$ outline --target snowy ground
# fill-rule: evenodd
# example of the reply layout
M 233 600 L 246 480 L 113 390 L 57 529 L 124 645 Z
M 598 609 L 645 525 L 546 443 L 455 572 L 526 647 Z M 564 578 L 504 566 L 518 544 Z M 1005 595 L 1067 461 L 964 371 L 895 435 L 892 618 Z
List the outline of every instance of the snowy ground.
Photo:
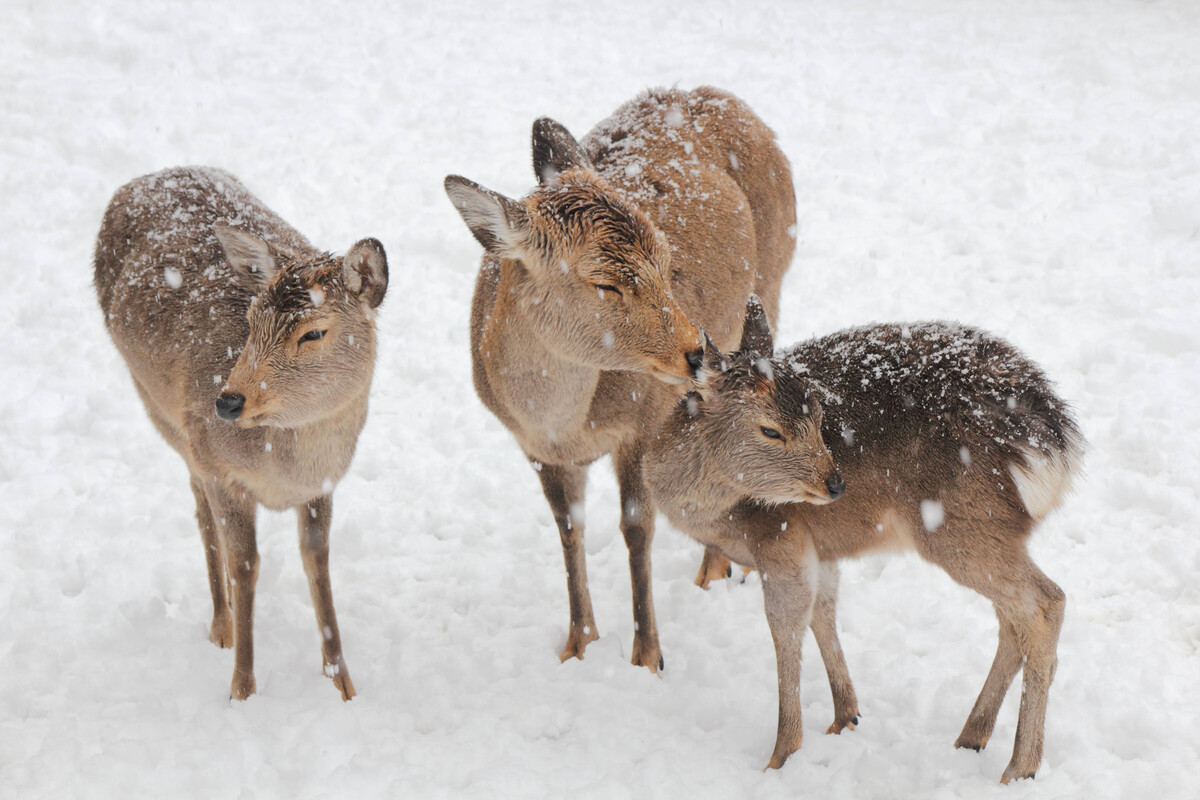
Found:
M 281 3 L 5 2 L 0 7 L 0 225 L 3 229 L 0 382 L 0 797 L 612 797 L 1113 798 L 1200 797 L 1200 403 L 1200 57 L 1200 9 L 1188 0 L 970 3 L 884 0 L 854 4 L 646 3 Z M 951 748 L 992 659 L 996 626 L 988 604 L 913 557 L 871 558 L 843 568 L 841 634 L 865 716 L 856 732 L 824 737 L 833 706 L 810 638 L 803 679 L 806 744 L 782 771 L 763 772 L 775 735 L 774 660 L 756 577 L 703 592 L 690 584 L 701 550 L 661 520 L 654 546 L 654 588 L 667 669 L 660 677 L 627 664 L 632 631 L 626 551 L 617 529 L 616 486 L 605 463 L 593 470 L 587 509 L 590 582 L 601 636 L 582 662 L 557 663 L 568 617 L 559 540 L 535 479 L 510 437 L 473 396 L 466 323 L 479 250 L 440 189 L 443 175 L 456 171 L 512 195 L 530 188 L 529 123 L 548 113 L 580 135 L 645 86 L 719 85 L 743 96 L 775 130 L 793 165 L 800 217 L 798 255 L 784 286 L 780 343 L 870 320 L 952 317 L 1003 333 L 1042 363 L 1077 409 L 1093 448 L 1079 492 L 1034 535 L 1034 557 L 1070 596 L 1046 727 L 1046 757 L 1035 781 L 999 787 L 1015 727 L 1017 691 L 1010 692 L 991 746 L 980 755 Z M 319 646 L 290 515 L 261 514 L 256 696 L 242 704 L 226 699 L 233 656 L 208 644 L 209 597 L 184 466 L 152 430 L 99 316 L 90 283 L 92 241 L 109 194 L 132 176 L 193 162 L 226 167 L 317 244 L 341 251 L 363 235 L 381 238 L 392 260 L 371 415 L 355 464 L 335 495 L 333 586 L 357 699 L 345 705 L 319 669 Z

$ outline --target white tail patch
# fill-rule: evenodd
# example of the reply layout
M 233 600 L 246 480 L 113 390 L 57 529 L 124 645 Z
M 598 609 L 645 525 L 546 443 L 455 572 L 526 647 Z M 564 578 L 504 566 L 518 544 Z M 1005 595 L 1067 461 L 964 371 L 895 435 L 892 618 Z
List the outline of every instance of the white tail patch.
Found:
M 1068 440 L 1067 449 L 1047 455 L 1031 449 L 1022 448 L 1024 463 L 1009 464 L 1009 469 L 1026 510 L 1035 521 L 1041 519 L 1056 507 L 1070 490 L 1072 480 L 1079 471 L 1082 451 L 1079 443 L 1073 437 Z

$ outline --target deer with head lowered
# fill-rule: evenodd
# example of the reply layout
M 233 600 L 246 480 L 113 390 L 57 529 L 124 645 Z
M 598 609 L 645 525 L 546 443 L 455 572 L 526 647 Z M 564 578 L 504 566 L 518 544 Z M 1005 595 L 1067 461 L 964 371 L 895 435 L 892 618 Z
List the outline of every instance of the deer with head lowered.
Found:
M 781 278 L 792 256 L 795 212 L 790 170 L 769 129 L 737 98 L 709 87 L 692 91 L 656 90 L 629 102 L 579 142 L 554 120 L 540 119 L 533 126 L 533 166 L 539 185 L 522 200 L 509 199 L 456 175 L 446 178 L 445 191 L 485 251 L 470 316 L 474 383 L 481 400 L 513 434 L 536 470 L 559 530 L 567 573 L 571 628 L 560 658 L 582 657 L 587 644 L 598 637 L 589 594 L 583 546 L 583 501 L 587 465 L 611 453 L 622 499 L 620 526 L 629 551 L 635 625 L 632 663 L 657 671 L 663 664 L 652 602 L 650 552 L 655 513 L 641 472 L 644 447 L 688 382 L 700 375 L 703 351 L 699 325 L 720 344 L 732 347 L 740 337 L 744 303 L 757 290 L 774 314 Z
M 107 328 L 123 357 L 152 423 L 187 464 L 204 546 L 213 605 L 210 639 L 217 645 L 236 649 L 230 696 L 242 700 L 255 692 L 252 626 L 255 588 L 259 564 L 255 527 L 256 506 L 297 511 L 301 552 L 321 637 L 324 670 L 347 701 L 356 694 L 343 658 L 330 587 L 328 560 L 333 488 L 349 467 L 366 415 L 375 355 L 374 317 L 388 285 L 385 251 L 376 239 L 362 239 L 341 258 L 319 251 L 227 173 L 209 167 L 174 168 L 134 180 L 117 191 L 106 210 L 95 250 L 94 281 Z
M 1005 342 L 979 330 L 948 323 L 865 326 L 814 339 L 774 356 L 769 325 L 760 305 L 751 300 L 739 352 L 724 356 L 710 344 L 705 361 L 711 375 L 706 389 L 681 401 L 648 449 L 644 464 L 653 499 L 676 527 L 732 560 L 761 571 L 767 618 L 776 649 L 779 702 L 777 740 L 768 766 L 778 768 L 801 745 L 800 667 L 804 628 L 812 629 L 828 673 L 836 712 L 830 734 L 858 724 L 858 704 L 835 628 L 839 559 L 881 549 L 908 548 L 991 601 L 1000 625 L 998 649 L 990 672 L 955 746 L 980 750 L 989 741 L 1002 700 L 1018 670 L 1025 670 L 1014 749 L 1002 782 L 1033 776 L 1041 760 L 1045 713 L 1066 595 L 1030 560 L 1025 543 L 1036 524 L 1060 503 L 1081 460 L 1085 442 L 1076 423 L 1039 368 Z

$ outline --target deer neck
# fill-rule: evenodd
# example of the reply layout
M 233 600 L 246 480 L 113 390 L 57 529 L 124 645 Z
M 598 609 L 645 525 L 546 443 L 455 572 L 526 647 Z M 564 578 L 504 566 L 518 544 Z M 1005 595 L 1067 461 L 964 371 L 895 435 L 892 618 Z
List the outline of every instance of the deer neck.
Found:
M 494 305 L 479 343 L 480 353 L 489 383 L 497 398 L 519 428 L 517 437 L 530 453 L 547 448 L 553 449 L 594 430 L 589 417 L 602 372 L 599 368 L 567 359 L 553 348 L 552 338 L 539 328 L 531 309 L 532 301 L 517 291 L 517 268 L 507 262 L 501 269 Z
M 745 496 L 733 482 L 720 479 L 724 472 L 717 453 L 706 442 L 708 438 L 705 428 L 712 423 L 706 419 L 690 417 L 685 407 L 689 400 L 684 400 L 672 415 L 653 445 L 647 469 L 647 479 L 657 505 L 675 526 L 703 540 L 703 533 L 719 525 Z

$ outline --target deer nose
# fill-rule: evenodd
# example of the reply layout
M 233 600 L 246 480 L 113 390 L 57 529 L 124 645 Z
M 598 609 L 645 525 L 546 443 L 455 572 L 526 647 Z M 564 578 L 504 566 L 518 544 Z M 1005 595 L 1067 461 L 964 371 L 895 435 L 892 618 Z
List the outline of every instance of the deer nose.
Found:
M 838 473 L 834 473 L 825 482 L 828 493 L 831 500 L 835 500 L 839 498 L 844 494 L 845 488 L 844 482 Z
M 704 353 L 703 349 L 698 349 L 688 353 L 684 356 L 691 369 L 692 375 L 695 378 L 699 373 L 703 364 L 703 357 Z
M 221 393 L 215 401 L 216 413 L 222 420 L 229 421 L 234 421 L 240 416 L 244 406 L 245 399 L 243 395 L 238 393 Z

